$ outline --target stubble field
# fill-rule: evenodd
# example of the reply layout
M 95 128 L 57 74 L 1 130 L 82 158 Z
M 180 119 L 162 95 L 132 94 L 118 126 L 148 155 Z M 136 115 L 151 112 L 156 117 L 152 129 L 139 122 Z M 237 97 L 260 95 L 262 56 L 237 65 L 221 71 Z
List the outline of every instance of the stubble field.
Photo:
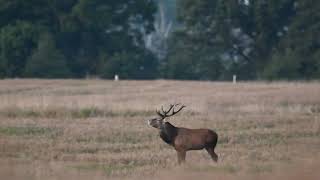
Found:
M 167 81 L 163 80 L 151 81 L 121 81 L 117 82 L 97 80 L 0 80 L 0 179 L 46 180 L 117 179 L 219 179 L 223 180 L 248 179 L 318 179 L 320 175 L 319 171 L 320 149 L 320 82 L 277 82 L 273 83 L 249 82 L 235 84 L 219 82 Z M 216 131 L 219 136 L 216 152 L 219 156 L 219 163 L 213 163 L 206 151 L 188 151 L 187 156 L 187 164 L 177 167 L 176 152 L 159 138 L 157 130 L 148 126 L 146 121 L 156 115 L 155 110 L 163 105 L 178 102 L 188 106 L 183 111 L 168 120 L 173 124 L 190 128 L 209 128 Z

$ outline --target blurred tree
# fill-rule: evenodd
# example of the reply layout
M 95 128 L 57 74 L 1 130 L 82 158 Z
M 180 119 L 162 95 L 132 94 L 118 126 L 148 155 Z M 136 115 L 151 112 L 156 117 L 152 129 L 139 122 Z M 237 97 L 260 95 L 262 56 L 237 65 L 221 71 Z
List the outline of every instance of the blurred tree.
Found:
M 223 70 L 222 62 L 217 56 L 216 52 L 213 52 L 211 48 L 200 43 L 200 42 L 196 43 L 192 38 L 191 40 L 187 33 L 182 31 L 175 33 L 169 43 L 170 48 L 168 54 L 168 58 L 162 61 L 160 68 L 163 77 L 171 79 L 176 79 L 211 80 L 215 80 L 219 79 Z
M 30 23 L 22 21 L 18 21 L 11 25 L 11 24 L 1 28 L 0 35 L 0 65 L 2 68 L 1 76 L 10 77 L 22 77 L 27 59 L 31 54 L 33 49 L 36 45 L 36 34 L 37 30 Z
M 38 44 L 38 48 L 27 63 L 25 73 L 27 77 L 48 78 L 63 78 L 70 77 L 70 72 L 66 64 L 66 62 L 65 58 L 61 52 L 56 48 L 55 43 L 53 37 L 49 34 L 43 34 L 40 38 Z
M 156 9 L 155 2 L 148 0 L 139 0 L 133 1 L 119 0 L 117 1 L 111 0 L 32 0 L 28 1 L 20 0 L 0 0 L 0 20 L 1 38 L 2 46 L 0 50 L 1 57 L 0 62 L 2 69 L 7 69 L 3 76 L 11 77 L 20 76 L 23 71 L 25 62 L 37 46 L 41 42 L 38 35 L 48 33 L 52 35 L 54 46 L 65 58 L 66 62 L 74 77 L 83 77 L 88 74 L 97 75 L 100 63 L 99 57 L 106 52 L 110 56 L 123 52 L 138 54 L 140 58 L 150 58 L 146 50 L 141 36 L 153 30 L 153 22 Z M 30 32 L 36 31 L 35 35 Z
M 138 53 L 134 53 L 122 52 L 114 55 L 110 57 L 106 56 L 102 56 L 102 66 L 100 75 L 105 78 L 113 78 L 115 74 L 119 75 L 121 79 L 152 79 L 157 77 L 158 73 L 157 67 L 158 63 L 157 59 L 150 53 L 152 52 Z
M 302 1 L 297 1 L 294 3 L 295 15 L 292 19 L 291 23 L 286 26 L 284 30 L 286 33 L 281 40 L 277 49 L 273 52 L 273 56 L 272 60 L 268 63 L 265 72 L 266 77 L 274 79 L 278 78 L 285 79 L 309 79 L 320 78 L 319 73 L 320 69 L 319 65 L 320 59 L 319 60 L 320 48 L 320 2 L 311 0 L 306 0 Z
M 129 2 L 124 0 L 112 1 L 107 2 L 102 0 L 80 0 L 74 7 L 71 15 L 76 22 L 75 25 L 81 28 L 75 28 L 77 31 L 74 45 L 82 45 L 80 46 L 71 46 L 76 48 L 73 52 L 78 52 L 77 54 L 69 53 L 70 52 L 69 48 L 66 49 L 65 54 L 69 54 L 68 56 L 70 60 L 69 64 L 73 64 L 73 71 L 80 76 L 88 73 L 93 74 L 97 74 L 99 63 L 99 58 L 102 54 L 106 53 L 112 56 L 125 51 L 129 53 L 143 53 L 144 45 L 141 34 L 149 32 L 152 30 L 153 15 L 155 11 L 155 6 L 153 2 L 145 0 L 131 1 Z M 70 41 L 67 42 L 62 39 L 60 44 L 65 45 L 74 42 Z M 142 59 L 144 54 L 139 55 Z
M 299 73 L 298 73 L 300 66 L 300 57 L 296 54 L 290 49 L 286 49 L 284 53 L 279 54 L 279 53 L 274 54 L 271 61 L 270 61 L 268 66 L 264 69 L 263 76 L 268 79 L 270 80 L 274 80 L 278 79 L 287 80 L 299 79 Z
M 215 0 L 211 1 L 205 0 L 194 1 L 190 0 L 178 0 L 178 20 L 181 22 L 182 26 L 173 34 L 172 39 L 169 44 L 169 51 L 167 60 L 162 63 L 162 69 L 166 70 L 164 77 L 183 79 L 193 79 L 216 80 L 220 79 L 224 77 L 223 73 L 225 70 L 222 57 L 227 43 L 230 43 L 226 34 L 230 29 L 230 23 L 225 19 L 227 15 L 227 4 L 223 1 Z
M 241 79 L 252 79 L 259 78 L 263 70 L 271 58 L 274 50 L 278 47 L 279 43 L 286 33 L 285 28 L 290 23 L 295 15 L 295 11 L 294 6 L 295 0 L 273 0 L 269 1 L 261 0 L 250 1 L 234 0 L 201 0 L 197 1 L 187 0 L 179 0 L 179 20 L 183 22 L 185 26 L 184 30 L 192 40 L 192 44 L 199 44 L 212 50 L 210 52 L 215 52 L 215 56 L 221 59 L 221 63 L 223 64 L 225 73 L 221 73 L 221 78 L 231 77 L 230 74 L 237 73 Z M 202 54 L 198 56 L 206 56 L 206 54 Z

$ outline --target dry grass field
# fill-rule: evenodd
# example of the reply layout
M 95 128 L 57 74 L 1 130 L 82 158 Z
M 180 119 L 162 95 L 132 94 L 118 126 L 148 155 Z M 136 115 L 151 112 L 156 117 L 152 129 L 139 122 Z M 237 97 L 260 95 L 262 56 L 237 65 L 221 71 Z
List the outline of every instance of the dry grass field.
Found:
M 320 82 L 280 82 L 270 83 L 247 82 L 236 84 L 217 82 L 167 81 L 162 80 L 152 81 L 121 81 L 117 82 L 97 80 L 0 80 L 0 179 L 12 180 L 16 179 L 31 180 L 134 179 L 209 179 L 231 180 L 248 179 L 319 179 L 320 141 Z M 180 102 L 188 106 L 182 112 L 168 120 L 173 124 L 190 128 L 209 128 L 214 130 L 220 135 L 216 151 L 220 158 L 217 164 L 211 161 L 209 155 L 204 151 L 188 151 L 186 165 L 177 167 L 176 152 L 159 138 L 157 130 L 148 126 L 146 121 L 154 116 L 157 108 L 174 102 Z

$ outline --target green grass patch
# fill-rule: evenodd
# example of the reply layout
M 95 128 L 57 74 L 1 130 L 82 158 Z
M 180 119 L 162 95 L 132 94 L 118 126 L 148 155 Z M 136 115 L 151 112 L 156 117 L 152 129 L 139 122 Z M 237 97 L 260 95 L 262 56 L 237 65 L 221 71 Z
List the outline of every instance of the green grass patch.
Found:
M 96 164 L 80 165 L 73 167 L 79 170 L 99 171 L 101 171 L 105 173 L 108 176 L 120 174 L 124 175 L 128 175 L 132 173 L 133 173 L 134 169 L 145 165 L 142 160 L 141 162 L 133 160 L 131 160 L 133 161 L 128 161 L 124 163 L 119 163 L 101 164 Z
M 268 164 L 252 164 L 251 166 L 250 164 L 249 171 L 249 172 L 257 174 L 261 173 L 265 173 L 267 172 L 269 173 L 273 171 L 273 169 L 272 165 Z
M 130 132 L 114 132 L 110 134 L 105 136 L 85 136 L 76 138 L 76 141 L 79 143 L 87 143 L 91 142 L 104 143 L 114 143 L 133 144 L 138 144 L 146 141 L 150 141 L 152 138 L 153 137 L 146 133 Z
M 57 108 L 40 109 L 28 108 L 22 109 L 24 108 L 8 108 L 0 110 L 0 116 L 6 117 L 9 118 L 61 118 L 65 117 L 76 118 L 81 118 L 104 117 L 127 117 L 146 116 L 150 116 L 154 114 L 156 114 L 152 111 L 133 111 L 129 110 L 121 111 L 114 111 L 102 109 L 95 107 L 88 107 L 76 109 L 68 109 L 61 107 L 55 107 Z
M 201 172 L 222 172 L 233 173 L 237 173 L 240 169 L 233 165 L 227 164 L 226 165 L 212 166 L 200 167 L 194 166 L 190 167 L 192 171 Z
M 272 147 L 270 146 L 281 144 L 287 144 L 289 139 L 296 138 L 308 138 L 312 137 L 313 138 L 320 137 L 320 133 L 318 132 L 298 131 L 289 131 L 287 132 L 276 132 L 262 133 L 258 132 L 252 133 L 242 133 L 234 136 L 232 142 L 232 143 L 237 144 L 246 144 L 254 146 L 260 145 L 265 146 Z M 221 143 L 226 143 L 226 139 L 224 139 L 228 137 L 225 137 L 221 139 Z
M 55 136 L 59 134 L 61 132 L 56 128 L 40 127 L 28 126 L 26 127 L 0 127 L 0 134 L 2 134 L 12 136 L 42 136 L 46 135 L 51 136 Z
M 320 114 L 320 105 L 319 104 L 317 105 L 313 105 L 310 110 L 313 114 Z
M 243 133 L 238 135 L 237 135 L 234 137 L 232 142 L 235 144 L 239 144 L 258 145 L 266 145 L 271 146 L 269 145 L 285 144 L 287 139 L 287 138 L 284 134 L 278 133 Z
M 229 137 L 225 135 L 221 135 L 223 136 L 219 137 L 218 142 L 220 144 L 228 144 L 230 141 L 230 137 Z
M 99 148 L 93 148 L 87 147 L 85 148 L 69 148 L 61 149 L 61 152 L 68 154 L 83 154 L 81 153 L 90 154 L 94 154 L 98 152 L 99 150 Z
M 110 111 L 104 111 L 99 109 L 95 107 L 89 107 L 87 108 L 78 109 L 72 110 L 70 112 L 71 114 L 66 113 L 65 115 L 68 116 L 68 115 L 74 118 L 87 118 L 94 117 L 115 116 L 113 115 L 115 114 Z

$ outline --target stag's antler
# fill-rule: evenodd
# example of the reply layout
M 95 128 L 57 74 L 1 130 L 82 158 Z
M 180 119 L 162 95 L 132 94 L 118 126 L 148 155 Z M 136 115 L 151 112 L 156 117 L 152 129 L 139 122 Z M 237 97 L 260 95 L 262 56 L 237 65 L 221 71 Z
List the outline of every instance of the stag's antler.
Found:
M 158 115 L 164 119 L 164 118 L 172 116 L 176 114 L 181 111 L 184 107 L 187 107 L 183 105 L 179 108 L 179 109 L 175 111 L 175 107 L 181 105 L 179 104 L 170 104 L 170 106 L 168 110 L 164 110 L 162 105 L 162 108 L 161 106 L 162 113 L 159 111 L 158 110 L 156 111 Z M 172 109 L 172 113 L 170 115 L 169 113 Z

